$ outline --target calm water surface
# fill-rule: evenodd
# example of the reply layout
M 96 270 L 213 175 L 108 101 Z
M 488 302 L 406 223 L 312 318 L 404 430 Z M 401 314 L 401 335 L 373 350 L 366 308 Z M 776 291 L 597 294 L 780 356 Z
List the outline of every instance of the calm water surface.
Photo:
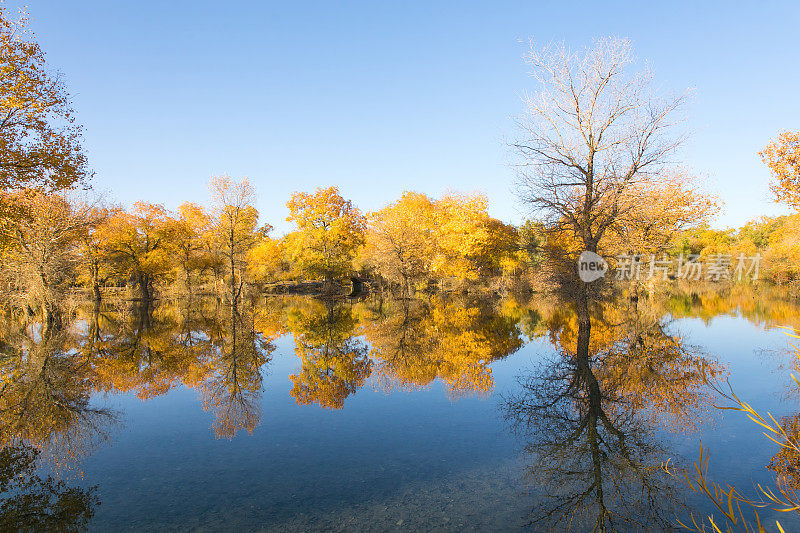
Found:
M 751 492 L 754 483 L 774 483 L 775 473 L 767 467 L 777 450 L 743 414 L 713 408 L 720 401 L 700 381 L 700 369 L 728 379 L 741 399 L 778 418 L 797 415 L 800 397 L 789 376 L 794 362 L 780 325 L 800 326 L 800 306 L 778 294 L 737 290 L 733 293 L 677 294 L 591 306 L 589 328 L 581 325 L 581 311 L 571 303 L 535 296 L 530 300 L 431 297 L 423 300 L 325 302 L 307 297 L 258 300 L 235 313 L 211 300 L 162 302 L 145 311 L 123 302 L 82 309 L 66 332 L 42 332 L 36 325 L 6 326 L 3 360 L 2 443 L 38 450 L 37 476 L 52 474 L 68 487 L 97 490 L 82 504 L 94 510 L 89 530 L 307 531 L 312 530 L 499 530 L 530 526 L 535 530 L 565 529 L 570 516 L 573 530 L 591 529 L 599 521 L 620 530 L 665 529 L 692 512 L 701 517 L 712 510 L 659 468 L 666 459 L 688 468 L 698 456 L 700 442 L 710 451 L 710 477 Z M 784 526 L 800 527 L 783 515 Z

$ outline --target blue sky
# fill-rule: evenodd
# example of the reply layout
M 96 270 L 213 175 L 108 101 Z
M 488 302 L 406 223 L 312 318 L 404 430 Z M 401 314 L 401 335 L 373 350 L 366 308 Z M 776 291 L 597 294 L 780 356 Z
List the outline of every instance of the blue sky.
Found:
M 761 215 L 787 212 L 769 200 L 767 171 L 756 154 L 779 130 L 800 128 L 800 37 L 800 4 L 791 2 L 651 2 L 303 2 L 71 2 L 30 0 L 27 4 L 33 27 L 51 65 L 64 73 L 85 133 L 90 162 L 98 174 L 94 186 L 124 205 L 140 199 L 175 207 L 183 201 L 206 202 L 208 177 L 222 173 L 247 177 L 257 186 L 261 216 L 281 233 L 287 229 L 285 204 L 291 192 L 335 184 L 364 211 L 378 209 L 408 188 L 436 196 L 449 190 L 486 192 L 491 201 L 491 214 L 509 222 L 520 222 L 526 213 L 511 195 L 513 176 L 503 138 L 514 138 L 513 117 L 521 112 L 520 94 L 535 87 L 521 58 L 530 38 L 542 44 L 559 39 L 577 48 L 607 34 L 630 37 L 640 58 L 648 61 L 662 87 L 675 92 L 691 87 L 697 90 L 687 126 L 693 133 L 681 154 L 686 164 L 708 180 L 708 188 L 718 193 L 726 204 L 716 226 L 738 225 Z M 12 11 L 19 3 L 6 1 Z

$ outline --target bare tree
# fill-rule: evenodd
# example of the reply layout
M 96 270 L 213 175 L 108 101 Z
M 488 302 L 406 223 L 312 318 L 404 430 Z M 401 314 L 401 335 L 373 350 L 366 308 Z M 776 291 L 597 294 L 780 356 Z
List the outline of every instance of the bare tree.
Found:
M 520 199 L 535 211 L 551 230 L 565 232 L 579 242 L 585 250 L 597 252 L 604 237 L 622 223 L 631 224 L 630 217 L 625 216 L 644 202 L 655 185 L 675 174 L 672 156 L 686 136 L 673 134 L 688 93 L 672 98 L 657 95 L 650 71 L 627 72 L 634 60 L 629 40 L 611 37 L 598 40 L 591 48 L 575 53 L 562 44 L 548 46 L 541 50 L 532 48 L 525 58 L 540 86 L 537 93 L 525 97 L 525 112 L 518 122 L 522 133 L 521 138 L 511 145 L 519 158 L 518 192 Z

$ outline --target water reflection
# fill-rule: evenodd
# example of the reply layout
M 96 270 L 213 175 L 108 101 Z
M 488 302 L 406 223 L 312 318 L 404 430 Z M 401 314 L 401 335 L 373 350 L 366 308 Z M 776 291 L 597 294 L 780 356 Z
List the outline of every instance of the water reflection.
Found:
M 372 362 L 368 356 L 368 346 L 357 335 L 358 322 L 350 307 L 330 301 L 308 300 L 303 303 L 296 302 L 286 310 L 287 329 L 292 333 L 295 341 L 295 353 L 302 363 L 299 373 L 290 375 L 293 386 L 290 393 L 300 405 L 315 403 L 327 409 L 339 409 L 343 407 L 345 399 L 362 387 L 372 371 Z
M 464 300 L 435 297 L 425 301 L 404 299 L 384 303 L 371 314 L 364 334 L 372 346 L 371 357 L 377 362 L 379 382 L 384 390 L 424 388 L 438 378 L 442 380 L 450 397 L 490 393 L 494 386 L 490 364 L 516 351 L 522 346 L 521 332 L 514 319 L 503 315 L 496 308 L 496 300 Z
M 64 481 L 50 476 L 43 478 L 36 474 L 37 464 L 41 451 L 25 444 L 0 448 L 0 531 L 80 531 L 85 529 L 99 504 L 95 488 L 86 489 L 68 486 Z
M 777 485 L 780 489 L 784 490 L 793 495 L 797 495 L 800 490 L 800 453 L 796 450 L 790 447 L 781 447 L 777 453 L 773 456 L 768 466 L 769 469 L 775 472 Z M 781 425 L 784 429 L 789 437 L 796 443 L 800 437 L 800 412 L 791 416 L 782 418 Z
M 139 398 L 145 400 L 165 394 L 178 384 L 198 390 L 202 398 L 204 408 L 214 414 L 213 429 L 217 437 L 233 437 L 240 428 L 252 432 L 259 422 L 260 404 L 263 367 L 268 363 L 275 348 L 273 338 L 256 331 L 253 312 L 244 306 L 235 308 L 221 305 L 216 301 L 189 300 L 165 302 L 157 306 L 120 303 L 108 306 L 102 313 L 93 312 L 86 349 L 93 350 L 96 358 L 95 371 L 100 378 L 98 387 L 105 392 L 135 392 Z
M 91 397 L 97 385 L 90 354 L 82 349 L 81 335 L 75 330 L 29 323 L 23 320 L 6 323 L 0 342 L 0 531 L 75 531 L 85 528 L 99 503 L 95 490 L 68 486 L 66 482 L 51 475 L 41 476 L 37 469 L 44 463 L 52 469 L 60 470 L 71 469 L 75 460 L 89 454 L 95 446 L 109 438 L 110 429 L 117 421 L 118 413 L 92 404 Z
M 239 429 L 244 429 L 251 433 L 260 421 L 261 396 L 263 379 L 262 368 L 270 359 L 275 347 L 271 341 L 255 331 L 254 319 L 251 312 L 232 307 L 229 320 L 225 321 L 219 337 L 207 345 L 211 348 L 202 359 L 205 370 L 201 387 L 204 408 L 214 413 L 213 429 L 217 437 L 233 437 Z
M 535 296 L 529 300 L 436 295 L 413 299 L 324 300 L 307 297 L 279 297 L 240 303 L 236 308 L 208 298 L 164 300 L 151 304 L 110 300 L 81 306 L 59 326 L 45 328 L 27 317 L 6 315 L 0 325 L 0 498 L 7 502 L 0 520 L 17 520 L 26 513 L 21 502 L 32 502 L 42 520 L 48 520 L 48 505 L 70 510 L 58 516 L 81 527 L 91 516 L 98 499 L 95 493 L 43 475 L 37 468 L 46 464 L 61 469 L 113 437 L 123 415 L 102 406 L 102 396 L 127 393 L 146 401 L 182 387 L 195 391 L 201 407 L 212 414 L 211 429 L 217 439 L 252 433 L 261 423 L 266 375 L 272 370 L 277 338 L 290 335 L 294 368 L 276 393 L 308 409 L 341 409 L 364 389 L 390 395 L 395 390 L 420 390 L 439 382 L 450 399 L 486 396 L 497 389 L 494 366 L 534 338 L 546 343 L 539 365 L 520 376 L 518 387 L 503 391 L 503 415 L 523 448 L 525 479 L 539 487 L 527 523 L 546 529 L 562 528 L 606 530 L 668 528 L 681 501 L 680 489 L 660 469 L 662 462 L 679 457 L 659 428 L 688 433 L 698 429 L 709 398 L 700 375 L 724 375 L 725 367 L 681 336 L 674 322 L 677 318 L 737 315 L 765 327 L 800 324 L 799 306 L 772 293 L 767 302 L 740 288 L 724 293 L 660 294 L 637 302 L 625 299 L 581 300 Z M 786 488 L 798 488 L 799 458 L 777 453 L 770 465 Z M 799 416 L 785 418 L 783 423 L 796 432 Z
M 93 367 L 91 354 L 82 350 L 81 336 L 74 329 L 62 330 L 51 328 L 43 329 L 40 324 L 22 324 L 12 324 L 2 337 L 2 350 L 0 356 L 0 445 L 13 446 L 24 444 L 44 453 L 58 463 L 63 464 L 89 453 L 94 446 L 108 438 L 110 428 L 117 419 L 117 414 L 110 410 L 92 404 L 91 397 L 99 383 Z
M 687 344 L 671 330 L 669 321 L 651 308 L 635 302 L 592 302 L 582 299 L 563 303 L 547 320 L 549 339 L 556 349 L 555 356 L 521 379 L 519 389 L 504 399 L 504 414 L 513 432 L 521 438 L 527 461 L 525 476 L 542 489 L 539 501 L 532 511 L 528 524 L 540 527 L 599 531 L 670 528 L 680 496 L 676 482 L 662 471 L 661 465 L 675 454 L 657 439 L 656 428 L 667 425 L 680 430 L 692 430 L 709 395 L 703 386 L 702 370 L 713 376 L 724 371 L 718 363 Z

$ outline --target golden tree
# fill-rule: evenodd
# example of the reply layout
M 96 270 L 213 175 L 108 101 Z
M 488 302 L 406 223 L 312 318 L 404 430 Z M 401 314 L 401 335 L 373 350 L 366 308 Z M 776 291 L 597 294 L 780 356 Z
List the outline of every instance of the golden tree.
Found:
M 132 282 L 141 300 L 150 301 L 154 296 L 155 282 L 167 274 L 171 269 L 174 253 L 170 232 L 171 228 L 169 212 L 161 205 L 136 202 L 131 213 L 120 211 L 104 221 L 97 230 L 97 239 L 104 243 L 106 257 L 117 272 Z
M 621 196 L 619 203 L 625 207 L 620 210 L 618 222 L 609 227 L 606 238 L 602 242 L 603 253 L 616 255 L 637 253 L 642 254 L 658 254 L 666 251 L 675 235 L 689 227 L 697 227 L 707 223 L 719 210 L 719 205 L 715 196 L 699 191 L 693 177 L 680 170 L 672 171 L 665 170 L 659 182 L 643 183 L 630 187 L 627 193 Z
M 275 239 L 265 236 L 255 247 L 250 250 L 247 260 L 247 271 L 249 276 L 254 282 L 263 283 L 281 280 L 289 275 L 288 266 L 284 260 L 284 245 L 282 239 Z
M 235 308 L 239 300 L 245 281 L 242 275 L 245 271 L 247 255 L 257 243 L 260 237 L 272 230 L 268 224 L 258 229 L 258 212 L 255 207 L 255 190 L 248 180 L 235 181 L 230 176 L 225 175 L 211 178 L 209 186 L 212 194 L 213 208 L 213 221 L 211 225 L 211 232 L 215 250 L 222 258 L 229 275 L 230 304 Z
M 106 261 L 105 244 L 101 239 L 102 235 L 98 230 L 103 222 L 113 215 L 118 213 L 119 209 L 100 206 L 95 206 L 90 209 L 88 214 L 92 223 L 86 227 L 86 231 L 81 232 L 78 247 L 80 258 L 78 281 L 90 287 L 92 291 L 92 297 L 97 305 L 101 300 L 101 287 L 114 273 L 113 266 Z
M 83 183 L 91 176 L 81 144 L 82 136 L 81 128 L 75 123 L 69 95 L 60 77 L 48 71 L 44 53 L 27 30 L 28 18 L 22 10 L 17 20 L 11 20 L 5 10 L 0 6 L 0 118 L 0 190 L 24 187 L 36 187 L 48 190 L 59 190 Z
M 210 261 L 209 254 L 209 233 L 211 218 L 203 207 L 193 203 L 187 202 L 179 206 L 177 219 L 173 222 L 172 238 L 177 254 L 177 262 L 186 287 L 187 293 L 191 294 L 193 286 L 192 280 L 194 272 L 208 265 Z
M 60 308 L 67 288 L 76 276 L 76 268 L 80 259 L 78 255 L 78 242 L 93 223 L 93 212 L 90 206 L 84 203 L 72 203 L 60 195 L 47 195 L 36 190 L 18 191 L 2 195 L 2 201 L 13 204 L 17 210 L 16 217 L 0 217 L 0 236 L 6 245 L 3 254 L 4 275 L 14 289 L 11 300 L 41 312 L 43 323 L 47 329 L 58 321 Z
M 433 262 L 433 268 L 441 276 L 453 276 L 459 279 L 475 280 L 500 270 L 500 262 L 518 249 L 518 237 L 516 229 L 488 216 L 488 199 L 481 194 L 467 195 L 447 194 L 435 203 L 435 229 L 436 255 Z
M 764 252 L 764 268 L 766 273 L 773 281 L 780 283 L 800 279 L 800 255 L 798 251 L 800 247 L 800 215 L 793 215 L 784 219 L 782 224 L 770 235 L 767 248 Z
M 519 238 L 516 229 L 493 218 L 487 213 L 488 201 L 484 195 L 469 195 L 449 194 L 436 201 L 417 193 L 405 192 L 399 200 L 379 211 L 370 214 L 364 253 L 365 262 L 391 281 L 399 284 L 406 295 L 413 283 L 435 277 L 452 277 L 462 280 L 475 280 L 500 273 L 512 261 L 518 260 Z
M 800 132 L 783 131 L 776 139 L 771 141 L 759 154 L 764 162 L 769 168 L 775 181 L 769 186 L 777 201 L 785 202 L 795 209 L 800 209 Z
M 291 213 L 287 220 L 296 224 L 298 230 L 287 235 L 287 247 L 292 261 L 301 272 L 311 277 L 322 277 L 330 284 L 333 280 L 349 273 L 352 269 L 352 262 L 359 248 L 364 242 L 365 219 L 358 208 L 339 194 L 338 187 L 319 188 L 315 193 L 294 193 L 287 205 Z
M 367 262 L 390 281 L 400 283 L 404 295 L 409 293 L 413 283 L 430 274 L 435 250 L 434 234 L 435 230 L 434 203 L 426 195 L 405 191 L 400 199 L 380 210 L 369 214 L 364 255 Z

